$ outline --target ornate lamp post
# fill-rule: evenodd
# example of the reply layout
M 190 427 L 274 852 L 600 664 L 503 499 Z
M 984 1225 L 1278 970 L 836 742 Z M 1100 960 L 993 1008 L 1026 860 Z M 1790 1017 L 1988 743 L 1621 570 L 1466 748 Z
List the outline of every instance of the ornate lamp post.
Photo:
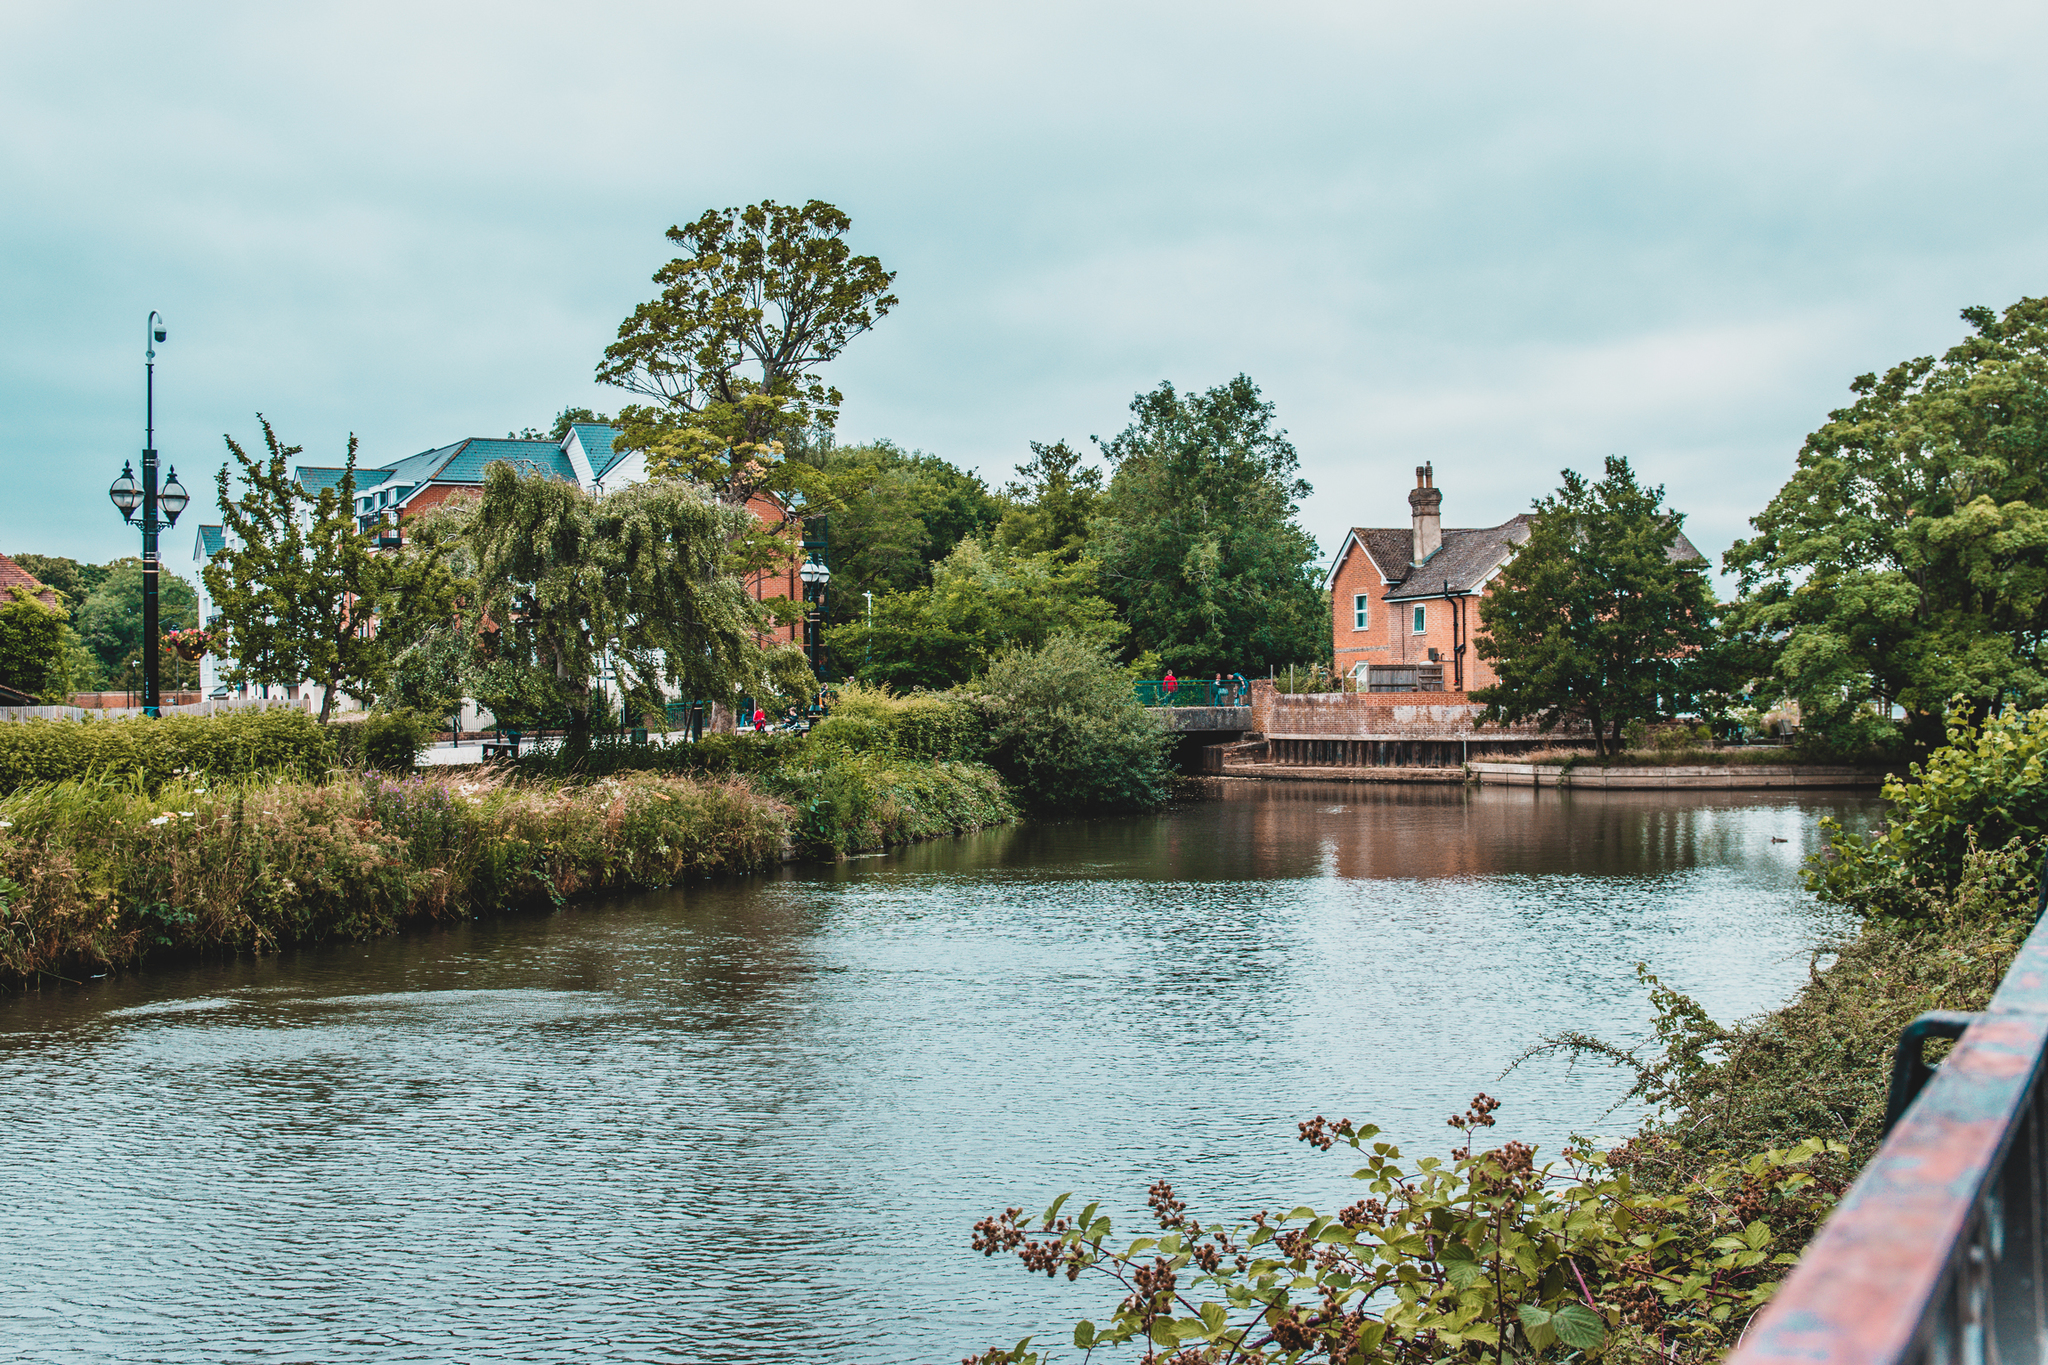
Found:
M 160 716 L 159 532 L 174 523 L 189 501 L 189 493 L 177 479 L 174 467 L 160 490 L 157 481 L 158 455 L 153 442 L 153 375 L 154 345 L 166 341 L 168 332 L 158 312 L 150 312 L 146 337 L 146 428 L 142 480 L 139 488 L 130 461 L 109 489 L 109 497 L 126 521 L 133 523 L 139 508 L 143 547 L 143 634 L 144 712 L 150 716 Z
M 821 669 L 821 631 L 826 589 L 831 576 L 831 570 L 816 558 L 808 557 L 799 570 L 799 577 L 805 585 L 809 608 L 804 621 L 808 659 L 815 675 Z

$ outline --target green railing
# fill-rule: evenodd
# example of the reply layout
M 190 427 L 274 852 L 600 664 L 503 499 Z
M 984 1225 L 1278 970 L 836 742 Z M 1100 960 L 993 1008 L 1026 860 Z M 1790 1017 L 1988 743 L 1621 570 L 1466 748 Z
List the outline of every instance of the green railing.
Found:
M 1177 681 L 1170 691 L 1164 681 L 1141 681 L 1133 684 L 1134 694 L 1140 705 L 1150 707 L 1173 706 L 1218 706 L 1247 704 L 1247 689 L 1229 681 L 1220 685 L 1208 680 Z

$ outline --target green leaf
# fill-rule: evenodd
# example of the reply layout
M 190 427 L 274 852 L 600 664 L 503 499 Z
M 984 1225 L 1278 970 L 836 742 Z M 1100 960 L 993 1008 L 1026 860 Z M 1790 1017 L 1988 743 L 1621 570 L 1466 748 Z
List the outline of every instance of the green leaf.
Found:
M 1071 1192 L 1066 1192 L 1058 1196 L 1045 1212 L 1042 1225 L 1049 1229 L 1062 1207 L 1071 1196 Z
M 1470 1288 L 1485 1281 L 1488 1277 L 1488 1268 L 1483 1264 L 1470 1260 L 1447 1261 L 1442 1262 L 1446 1278 L 1452 1285 L 1461 1290 Z
M 1222 1332 L 1227 1325 L 1227 1314 L 1223 1305 L 1213 1302 L 1204 1302 L 1200 1307 L 1199 1311 L 1207 1329 L 1208 1334 L 1212 1336 Z
M 1092 1322 L 1085 1319 L 1076 1324 L 1073 1338 L 1074 1344 L 1077 1348 L 1085 1350 L 1092 1347 L 1096 1338 L 1096 1330 Z
M 1572 1303 L 1561 1306 L 1550 1315 L 1549 1324 L 1564 1344 L 1580 1351 L 1598 1350 L 1606 1341 L 1606 1322 L 1598 1313 L 1582 1304 Z

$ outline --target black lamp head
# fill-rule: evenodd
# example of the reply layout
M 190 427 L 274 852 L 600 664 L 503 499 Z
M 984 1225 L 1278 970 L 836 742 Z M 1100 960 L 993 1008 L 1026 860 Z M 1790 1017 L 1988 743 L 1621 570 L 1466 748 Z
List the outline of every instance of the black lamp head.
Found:
M 173 465 L 170 469 L 167 481 L 158 494 L 158 506 L 165 516 L 167 524 L 174 525 L 179 515 L 189 503 L 189 493 L 178 479 Z
M 123 472 L 109 488 L 110 499 L 126 520 L 132 520 L 135 510 L 140 506 L 143 497 L 142 492 L 133 475 L 132 462 L 124 462 Z

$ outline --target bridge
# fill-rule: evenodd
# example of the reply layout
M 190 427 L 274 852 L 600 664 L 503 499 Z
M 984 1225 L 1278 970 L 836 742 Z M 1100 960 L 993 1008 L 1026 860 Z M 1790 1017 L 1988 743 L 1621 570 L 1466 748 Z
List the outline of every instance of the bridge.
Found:
M 1906 1029 L 1893 1062 L 1887 1136 L 1771 1302 L 1752 1323 L 1728 1365 L 2041 1365 L 2048 1356 L 2048 1258 L 2044 1258 L 2044 1194 L 2048 1194 L 2048 1113 L 2042 1085 L 2044 1052 L 2048 1052 L 2048 930 L 2037 914 L 2036 926 L 1983 1013 L 1924 1014 Z M 1922 1047 L 1929 1038 L 1958 1039 L 1945 1060 L 1932 1071 L 1922 1063 Z
M 1242 739 L 1254 724 L 1248 684 L 1189 680 L 1169 689 L 1161 682 L 1138 682 L 1133 685 L 1135 698 L 1169 732 L 1177 735 L 1176 763 L 1185 772 L 1221 771 L 1220 762 L 1214 761 L 1224 746 Z

